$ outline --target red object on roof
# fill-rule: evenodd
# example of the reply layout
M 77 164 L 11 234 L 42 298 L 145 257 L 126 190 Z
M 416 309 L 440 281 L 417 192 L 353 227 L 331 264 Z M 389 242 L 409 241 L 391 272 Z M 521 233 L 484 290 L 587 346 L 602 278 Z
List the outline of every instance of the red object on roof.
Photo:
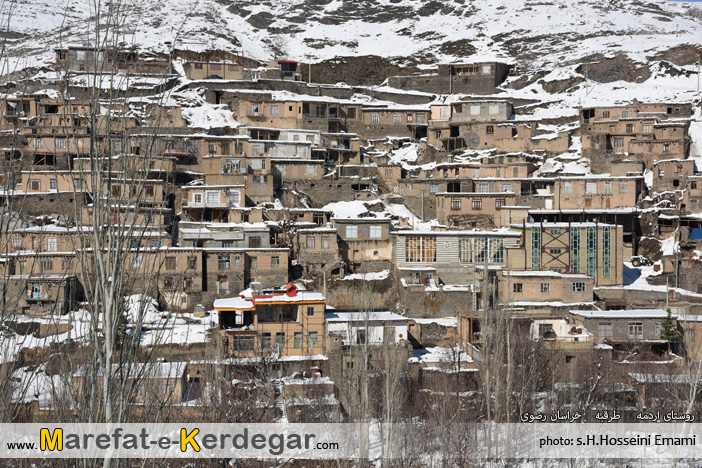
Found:
M 297 289 L 296 285 L 291 282 L 290 282 L 285 286 L 287 296 L 292 297 L 296 296 L 297 294 Z

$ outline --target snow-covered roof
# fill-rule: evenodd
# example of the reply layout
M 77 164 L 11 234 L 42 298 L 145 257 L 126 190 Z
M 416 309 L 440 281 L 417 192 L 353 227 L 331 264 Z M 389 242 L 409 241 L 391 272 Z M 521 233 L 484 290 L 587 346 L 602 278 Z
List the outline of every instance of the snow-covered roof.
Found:
M 665 310 L 659 309 L 634 309 L 630 310 L 620 310 L 598 311 L 570 310 L 569 313 L 573 315 L 577 315 L 586 318 L 600 318 L 623 319 L 647 319 L 664 318 L 668 316 L 668 314 Z
M 378 322 L 399 321 L 406 322 L 412 319 L 387 311 L 375 312 L 353 311 L 347 312 L 329 312 L 325 313 L 325 321 L 330 322 L 344 323 L 347 322 Z

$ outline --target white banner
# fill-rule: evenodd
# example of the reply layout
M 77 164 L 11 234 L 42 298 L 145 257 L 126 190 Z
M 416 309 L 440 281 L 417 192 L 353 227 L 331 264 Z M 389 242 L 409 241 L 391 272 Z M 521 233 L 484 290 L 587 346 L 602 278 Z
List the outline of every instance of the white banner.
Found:
M 681 423 L 595 424 L 535 422 L 514 424 L 455 424 L 432 429 L 412 424 L 378 425 L 344 424 L 75 424 L 0 424 L 0 458 L 185 458 L 312 459 L 405 458 L 420 445 L 419 456 L 428 462 L 433 458 L 514 459 L 610 459 L 615 458 L 640 459 L 702 458 L 702 424 Z

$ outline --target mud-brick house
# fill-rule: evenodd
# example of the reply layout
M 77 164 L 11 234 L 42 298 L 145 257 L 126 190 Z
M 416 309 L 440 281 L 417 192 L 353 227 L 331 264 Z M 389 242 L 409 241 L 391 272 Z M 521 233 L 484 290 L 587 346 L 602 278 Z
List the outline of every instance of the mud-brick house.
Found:
M 245 193 L 246 187 L 243 185 L 189 185 L 182 187 L 182 209 L 185 215 L 188 220 L 200 222 L 204 221 L 215 222 L 228 222 L 229 218 L 229 210 L 233 208 L 245 207 Z
M 359 272 L 377 271 L 387 269 L 391 267 L 393 256 L 393 243 L 391 235 L 391 220 L 387 218 L 332 218 L 332 224 L 336 228 L 339 239 L 339 251 L 343 260 L 353 270 Z
M 516 205 L 516 194 L 512 192 L 441 192 L 436 194 L 436 210 L 439 223 L 449 226 L 453 226 L 461 228 L 473 228 L 488 229 L 499 227 L 501 220 L 500 211 L 501 207 Z
M 268 248 L 273 246 L 270 226 L 265 222 L 251 223 L 195 223 L 182 221 L 179 225 L 179 245 L 183 247 L 199 247 Z
M 513 229 L 522 231 L 523 257 L 509 264 L 512 269 L 539 271 L 551 270 L 562 273 L 583 274 L 594 279 L 595 286 L 614 286 L 623 285 L 623 227 L 619 225 L 586 222 L 584 223 L 525 223 L 521 225 L 512 225 Z
M 556 178 L 554 187 L 555 199 L 554 208 L 560 210 L 570 210 L 574 209 L 587 210 L 602 210 L 622 208 L 630 208 L 636 206 L 640 200 L 643 188 L 643 176 L 613 176 L 607 175 L 597 175 L 562 177 Z
M 695 161 L 692 159 L 670 159 L 668 160 L 654 161 L 653 166 L 653 184 L 652 189 L 654 192 L 675 191 L 681 191 L 686 188 L 688 179 L 695 174 Z
M 539 129 L 538 122 L 517 121 L 495 122 L 456 122 L 439 120 L 430 122 L 427 138 L 428 143 L 444 151 L 454 151 L 464 149 L 495 149 L 502 153 L 541 151 L 551 153 L 565 152 L 570 144 L 570 136 L 568 132 L 555 133 Z
M 228 356 L 243 357 L 270 356 L 275 357 L 324 355 L 326 334 L 324 321 L 325 299 L 321 293 L 299 291 L 293 283 L 289 283 L 283 292 L 263 294 L 261 290 L 248 289 L 236 297 L 219 299 L 213 304 L 219 315 L 219 338 L 224 354 Z
M 342 258 L 339 252 L 339 247 L 337 233 L 337 229 L 330 225 L 325 227 L 307 228 L 297 230 L 294 243 L 295 255 L 297 262 L 303 273 L 313 275 L 318 275 L 323 273 L 332 274 L 343 271 L 342 265 Z
M 477 62 L 475 63 L 463 63 L 441 64 L 432 73 L 420 73 L 409 75 L 392 76 L 388 78 L 388 86 L 399 89 L 419 91 L 438 94 L 492 94 L 496 92 L 496 88 L 506 79 L 513 67 L 509 64 L 498 62 Z
M 498 285 L 498 300 L 501 307 L 511 308 L 513 314 L 550 315 L 555 312 L 566 312 L 574 307 L 583 308 L 594 307 L 593 287 L 594 283 L 592 278 L 582 274 L 570 274 L 547 270 L 543 271 L 517 271 L 509 270 L 497 275 Z
M 586 310 L 570 310 L 568 321 L 579 327 L 587 328 L 593 335 L 595 343 L 625 344 L 630 343 L 646 343 L 653 346 L 662 345 L 666 342 L 660 336 L 663 321 L 668 315 L 666 311 L 661 309 L 641 309 L 637 310 L 612 310 L 608 311 Z
M 75 309 L 76 302 L 82 298 L 82 290 L 76 276 L 69 274 L 39 274 L 28 275 L 6 275 L 0 287 L 0 292 L 4 298 L 6 312 L 32 316 L 63 315 Z
M 580 122 L 581 128 L 585 131 L 587 125 L 601 121 L 605 121 L 609 122 L 621 119 L 636 118 L 646 118 L 667 120 L 668 119 L 686 119 L 691 117 L 693 113 L 691 102 L 648 103 L 644 103 L 634 99 L 631 104 L 616 106 L 583 107 L 580 112 Z
M 137 363 L 120 368 L 120 364 L 114 364 L 112 369 L 113 379 L 124 382 L 129 385 L 139 380 L 139 385 L 134 385 L 137 390 L 134 402 L 138 404 L 159 406 L 164 405 L 177 405 L 188 399 L 189 394 L 188 390 L 187 373 L 188 362 L 151 362 L 149 363 Z M 86 375 L 86 368 L 80 368 L 72 377 L 72 383 L 76 395 L 81 395 L 85 385 L 89 389 L 89 382 L 94 376 Z M 100 377 L 97 382 L 103 382 Z
M 686 159 L 689 153 L 690 143 L 690 138 L 688 134 L 689 120 L 665 120 L 654 114 L 643 114 L 637 117 L 617 117 L 607 120 L 597 120 L 586 123 L 581 127 L 582 139 L 582 155 L 590 160 L 591 170 L 595 173 L 612 173 L 611 163 L 625 160 L 643 161 L 648 169 L 653 169 L 653 161 L 668 159 Z M 629 115 L 627 110 L 621 110 L 622 115 Z

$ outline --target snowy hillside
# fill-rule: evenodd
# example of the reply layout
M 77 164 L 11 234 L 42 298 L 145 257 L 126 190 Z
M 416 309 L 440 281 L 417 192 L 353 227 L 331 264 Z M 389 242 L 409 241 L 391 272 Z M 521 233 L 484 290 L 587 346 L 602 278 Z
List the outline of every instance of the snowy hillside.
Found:
M 691 3 L 656 0 L 645 2 L 634 0 L 453 0 L 421 2 L 410 0 L 373 0 L 357 1 L 327 0 L 184 0 L 100 2 L 96 0 L 16 0 L 2 2 L 3 30 L 9 23 L 10 54 L 20 68 L 45 64 L 53 60 L 53 48 L 62 44 L 92 41 L 85 22 L 97 14 L 116 13 L 126 32 L 133 33 L 124 40 L 148 50 L 167 50 L 166 41 L 175 43 L 178 48 L 197 50 L 207 49 L 242 50 L 248 56 L 263 60 L 280 54 L 303 61 L 307 53 L 316 61 L 342 56 L 376 55 L 418 65 L 455 60 L 495 58 L 510 59 L 530 68 L 544 70 L 581 63 L 598 54 L 612 57 L 622 53 L 640 64 L 678 45 L 698 43 L 702 33 L 702 24 L 688 13 Z M 676 55 L 678 62 L 691 62 L 685 53 Z M 95 6 L 96 2 L 103 4 L 99 11 Z M 108 11 L 120 4 L 119 11 Z

